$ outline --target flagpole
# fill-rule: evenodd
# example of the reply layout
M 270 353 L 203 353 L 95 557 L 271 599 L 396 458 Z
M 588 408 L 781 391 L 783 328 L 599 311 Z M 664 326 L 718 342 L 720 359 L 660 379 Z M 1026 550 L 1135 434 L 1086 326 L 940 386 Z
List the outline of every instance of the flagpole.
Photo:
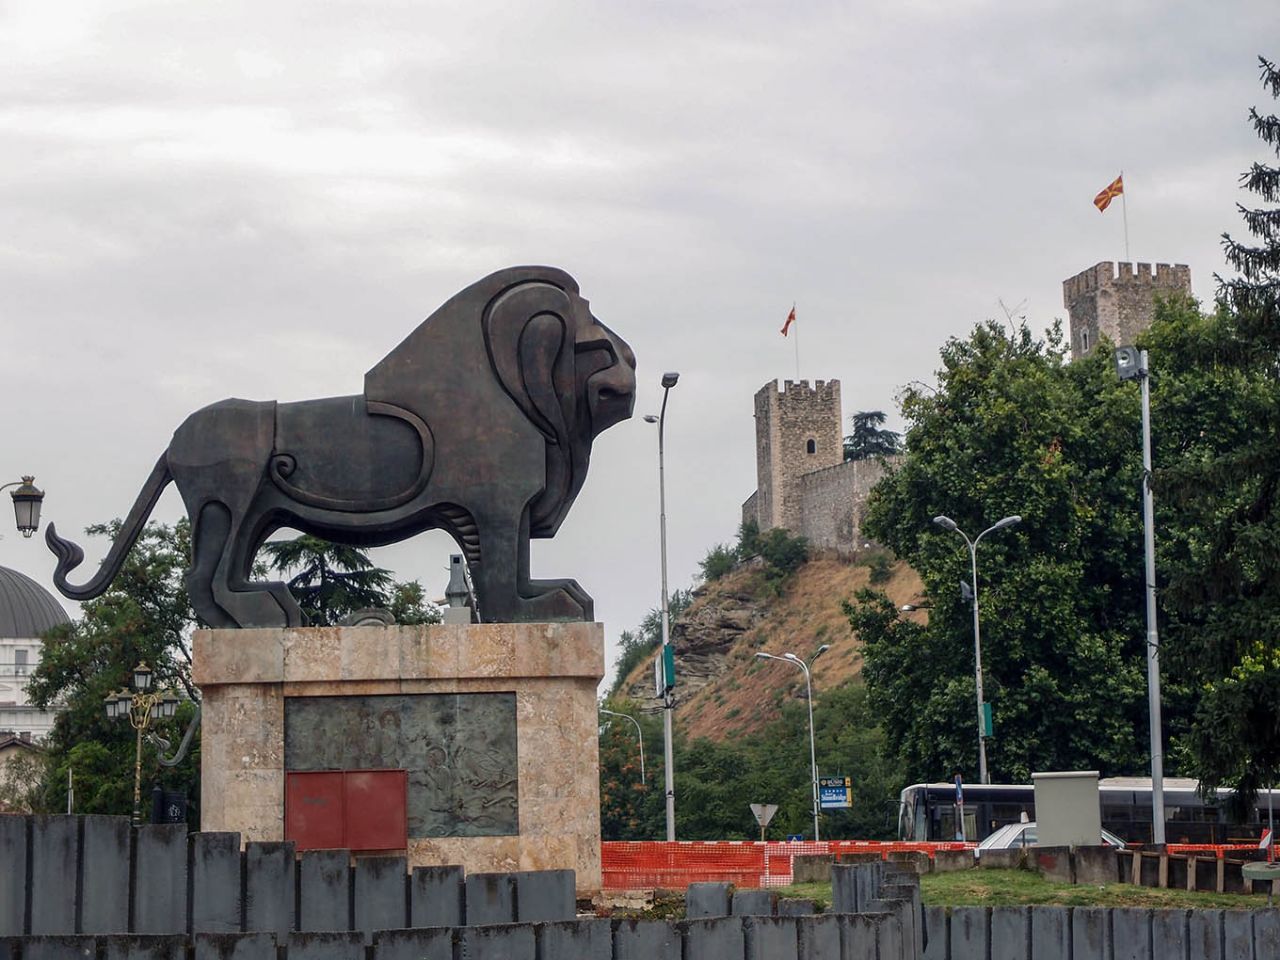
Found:
M 793 321 L 795 328 L 795 336 L 794 340 L 795 356 L 796 380 L 798 383 L 800 379 L 799 351 L 798 348 L 798 321 Z M 793 313 L 795 309 L 795 305 L 793 303 Z
M 1127 192 L 1122 188 L 1121 194 L 1122 204 L 1122 212 L 1124 227 L 1125 249 L 1125 258 L 1126 262 L 1132 263 L 1129 246 L 1129 234 L 1127 220 Z M 1119 176 L 1123 185 L 1123 170 L 1122 169 Z

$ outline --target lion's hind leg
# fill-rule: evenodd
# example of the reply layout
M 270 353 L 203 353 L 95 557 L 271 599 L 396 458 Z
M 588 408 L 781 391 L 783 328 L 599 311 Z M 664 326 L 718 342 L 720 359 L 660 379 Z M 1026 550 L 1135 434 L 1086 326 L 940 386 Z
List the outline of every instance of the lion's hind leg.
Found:
M 247 578 L 258 544 L 244 534 L 244 518 L 235 518 L 225 506 L 219 503 L 206 506 L 200 516 L 220 517 L 219 532 L 225 531 L 220 550 L 214 564 L 201 557 L 211 570 L 207 576 L 202 566 L 199 587 L 209 595 L 215 607 L 233 622 L 217 624 L 225 626 L 286 628 L 303 625 L 303 614 L 284 583 L 256 583 Z

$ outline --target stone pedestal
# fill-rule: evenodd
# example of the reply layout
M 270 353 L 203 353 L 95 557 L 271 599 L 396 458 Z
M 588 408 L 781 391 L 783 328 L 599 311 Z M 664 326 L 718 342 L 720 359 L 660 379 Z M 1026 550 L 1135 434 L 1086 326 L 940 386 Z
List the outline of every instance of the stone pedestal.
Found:
M 221 630 L 195 632 L 193 676 L 203 695 L 201 830 L 240 832 L 243 842 L 285 840 L 285 785 L 288 770 L 409 768 L 409 833 L 406 852 L 410 865 L 462 864 L 469 873 L 521 870 L 574 869 L 580 894 L 594 893 L 601 883 L 596 690 L 604 671 L 602 626 L 593 622 Z M 467 767 L 465 789 L 453 800 L 453 767 Z M 492 799 L 501 799 L 505 815 L 474 814 Z M 472 704 L 497 704 L 497 713 L 472 710 Z M 399 762 L 378 762 L 398 750 Z M 500 695 L 469 698 L 457 694 Z

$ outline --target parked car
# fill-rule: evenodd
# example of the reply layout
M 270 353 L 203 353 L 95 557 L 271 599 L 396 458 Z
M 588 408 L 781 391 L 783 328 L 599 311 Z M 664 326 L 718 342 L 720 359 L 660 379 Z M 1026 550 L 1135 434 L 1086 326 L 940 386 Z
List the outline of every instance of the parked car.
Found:
M 1037 822 L 1031 821 L 1008 824 L 998 829 L 981 842 L 974 850 L 975 858 L 979 858 L 984 850 L 992 850 L 1015 849 L 1037 845 Z M 1120 849 L 1126 846 L 1124 840 L 1102 828 L 1100 842 L 1105 845 Z

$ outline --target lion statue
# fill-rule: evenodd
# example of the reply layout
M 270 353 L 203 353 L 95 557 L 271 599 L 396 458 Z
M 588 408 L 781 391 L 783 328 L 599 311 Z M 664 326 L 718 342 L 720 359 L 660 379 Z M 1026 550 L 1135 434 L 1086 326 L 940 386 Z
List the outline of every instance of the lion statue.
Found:
M 448 531 L 467 558 L 475 588 L 479 617 L 486 622 L 593 620 L 593 601 L 573 579 L 530 579 L 529 540 L 554 536 L 585 480 L 594 436 L 633 414 L 636 360 L 630 347 L 593 316 L 574 279 L 556 268 L 528 266 L 499 270 L 449 299 L 365 376 L 364 394 L 294 402 L 224 400 L 194 412 L 178 429 L 150 475 L 95 577 L 81 587 L 69 584 L 66 577 L 84 558 L 80 547 L 47 528 L 46 542 L 59 559 L 53 582 L 66 597 L 85 601 L 106 591 L 168 482 L 177 484 L 192 523 L 192 555 L 186 578 L 193 610 L 211 628 L 301 626 L 305 617 L 284 583 L 251 580 L 257 549 L 277 530 L 288 527 L 337 543 L 368 547 L 397 542 L 432 528 Z

